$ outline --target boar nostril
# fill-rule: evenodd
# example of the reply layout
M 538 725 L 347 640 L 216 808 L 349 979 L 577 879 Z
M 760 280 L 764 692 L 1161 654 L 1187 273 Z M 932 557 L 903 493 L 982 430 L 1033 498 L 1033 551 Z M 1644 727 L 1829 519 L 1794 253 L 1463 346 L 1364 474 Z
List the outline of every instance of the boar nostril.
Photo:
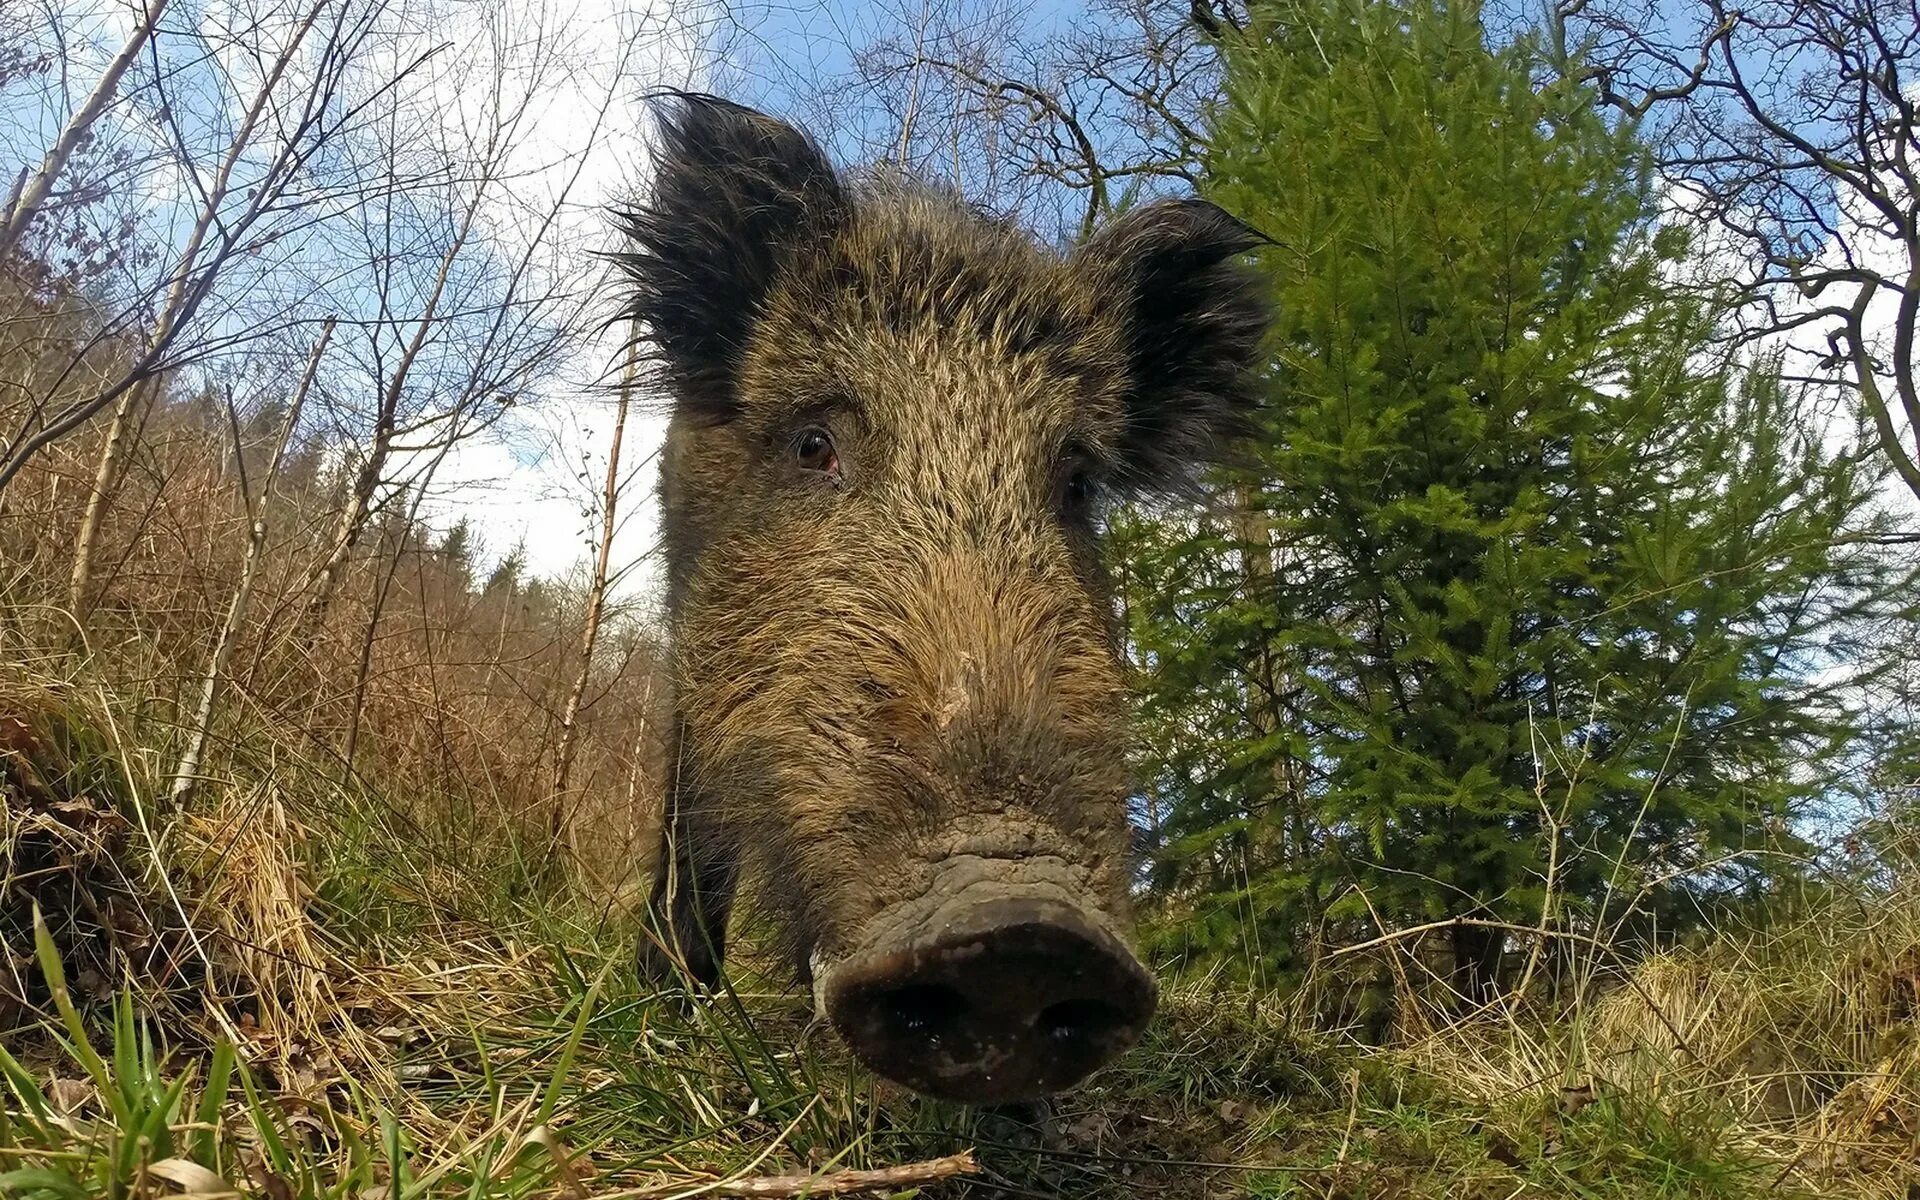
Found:
M 1052 1004 L 1040 1013 L 1037 1023 L 1039 1029 L 1056 1042 L 1097 1042 L 1110 1038 L 1127 1024 L 1125 1016 L 1112 1005 L 1096 999 L 1075 999 Z
M 897 988 L 886 994 L 882 1002 L 894 1026 L 907 1033 L 930 1037 L 939 1037 L 960 1023 L 968 1007 L 966 1000 L 953 988 L 938 984 L 918 984 Z

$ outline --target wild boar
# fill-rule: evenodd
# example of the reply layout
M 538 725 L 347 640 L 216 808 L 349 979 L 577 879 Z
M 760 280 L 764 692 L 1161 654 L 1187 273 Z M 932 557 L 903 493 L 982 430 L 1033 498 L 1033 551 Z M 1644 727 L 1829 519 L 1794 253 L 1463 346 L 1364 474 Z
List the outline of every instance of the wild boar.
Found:
M 621 216 L 629 306 L 672 404 L 660 488 L 675 694 L 670 796 L 642 960 L 648 974 L 715 982 L 743 868 L 825 1015 L 856 1056 L 878 1073 L 932 1096 L 984 1104 L 1047 1095 L 1073 1084 L 1135 1042 L 1156 1006 L 1156 983 L 1130 950 L 1127 702 L 1116 624 L 1097 549 L 1102 503 L 1184 487 L 1251 425 L 1266 307 L 1243 256 L 1261 237 L 1209 202 L 1176 199 L 1135 207 L 1065 254 L 930 187 L 839 174 L 812 140 L 784 122 L 712 97 L 680 94 L 664 102 L 651 196 Z

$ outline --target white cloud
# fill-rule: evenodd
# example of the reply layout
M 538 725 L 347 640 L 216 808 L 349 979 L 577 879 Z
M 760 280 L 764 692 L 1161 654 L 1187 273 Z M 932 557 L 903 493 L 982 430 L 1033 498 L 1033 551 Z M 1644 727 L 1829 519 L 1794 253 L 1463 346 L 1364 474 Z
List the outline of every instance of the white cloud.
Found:
M 600 502 L 616 409 L 610 396 L 576 394 L 572 399 L 551 401 L 504 436 L 488 435 L 462 443 L 439 468 L 433 492 L 424 506 L 433 524 L 442 528 L 464 518 L 483 543 L 482 563 L 496 562 L 518 546 L 524 546 L 528 574 L 552 579 L 569 574 L 592 557 L 601 528 Z M 611 566 L 620 576 L 619 595 L 645 597 L 658 589 L 658 513 L 654 494 L 656 452 L 664 433 L 664 421 L 649 411 L 630 414 L 623 446 L 620 494 Z

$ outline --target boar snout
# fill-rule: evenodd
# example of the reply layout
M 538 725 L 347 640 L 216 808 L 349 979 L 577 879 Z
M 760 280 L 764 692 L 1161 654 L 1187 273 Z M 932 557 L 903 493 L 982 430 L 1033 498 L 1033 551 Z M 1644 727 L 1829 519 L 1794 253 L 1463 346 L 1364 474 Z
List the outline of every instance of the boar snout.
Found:
M 877 923 L 888 931 L 834 966 L 818 981 L 823 1010 L 856 1056 L 874 1071 L 924 1094 L 965 1103 L 998 1103 L 1043 1097 L 1071 1086 L 1133 1045 L 1156 1008 L 1156 987 L 1151 976 L 1097 915 L 1051 888 L 1009 885 L 988 880 L 976 883 L 944 901 L 924 901 Z

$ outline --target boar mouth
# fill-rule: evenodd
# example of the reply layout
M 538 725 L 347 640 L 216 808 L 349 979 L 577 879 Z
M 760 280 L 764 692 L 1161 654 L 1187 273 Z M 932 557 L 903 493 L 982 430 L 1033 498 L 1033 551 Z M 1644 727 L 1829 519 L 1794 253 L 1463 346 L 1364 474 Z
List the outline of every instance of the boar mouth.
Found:
M 822 1008 L 856 1057 L 877 1073 L 934 1098 L 981 1104 L 1039 1098 L 1070 1087 L 1135 1043 L 1154 1011 L 1157 989 L 1151 976 L 1089 906 L 1078 904 L 1048 869 L 1024 870 L 1003 860 L 962 859 L 947 865 L 930 894 L 885 912 L 862 948 L 815 977 Z

